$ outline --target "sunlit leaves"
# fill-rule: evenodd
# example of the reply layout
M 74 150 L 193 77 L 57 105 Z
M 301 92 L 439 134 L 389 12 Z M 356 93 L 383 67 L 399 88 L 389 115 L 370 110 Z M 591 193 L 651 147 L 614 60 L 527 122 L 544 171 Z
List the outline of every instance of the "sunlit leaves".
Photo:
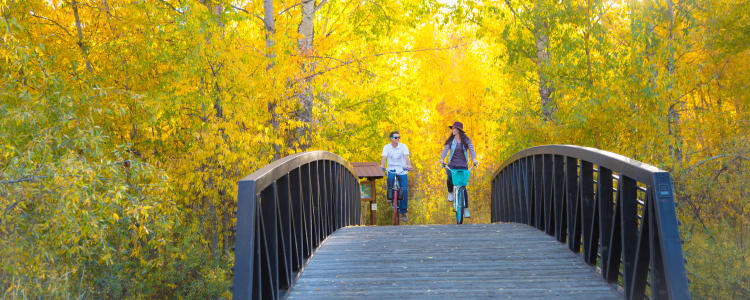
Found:
M 271 161 L 277 147 L 283 156 L 300 150 L 300 141 L 288 138 L 299 127 L 312 129 L 312 148 L 332 151 L 351 161 L 378 161 L 387 133 L 398 129 L 412 152 L 410 219 L 415 223 L 452 223 L 445 195 L 444 175 L 437 162 L 452 121 L 462 121 L 474 143 L 480 163 L 469 186 L 473 222 L 489 221 L 487 183 L 494 168 L 515 151 L 540 144 L 567 143 L 605 148 L 673 171 L 680 199 L 694 205 L 679 210 L 691 235 L 685 250 L 696 265 L 689 265 L 697 295 L 746 296 L 715 291 L 708 282 L 717 277 L 728 287 L 743 284 L 741 271 L 731 271 L 741 279 L 708 276 L 724 265 L 743 266 L 738 257 L 747 253 L 747 243 L 738 243 L 748 224 L 747 188 L 748 86 L 747 3 L 733 0 L 678 2 L 672 28 L 663 3 L 652 1 L 457 1 L 453 8 L 432 0 L 402 1 L 327 1 L 316 10 L 313 48 L 302 54 L 298 48 L 300 10 L 296 4 L 277 2 L 274 59 L 268 59 L 262 20 L 262 1 L 77 1 L 82 34 L 80 38 L 70 1 L 2 1 L 0 116 L 0 252 L 4 257 L 0 279 L 0 293 L 58 298 L 88 297 L 109 298 L 168 297 L 215 298 L 228 296 L 237 180 Z M 546 122 L 540 115 L 538 67 L 555 80 L 555 117 Z M 541 68 L 536 65 L 533 26 L 540 18 L 548 22 L 552 59 Z M 313 96 L 313 119 L 302 121 L 296 116 L 301 92 L 310 92 Z M 725 246 L 732 254 L 721 260 L 704 260 L 700 252 L 719 253 Z M 380 224 L 389 224 L 387 205 L 380 203 Z M 681 142 L 684 157 L 677 159 L 668 148 Z M 668 133 L 672 122 L 681 135 Z M 680 119 L 668 114 L 676 106 Z

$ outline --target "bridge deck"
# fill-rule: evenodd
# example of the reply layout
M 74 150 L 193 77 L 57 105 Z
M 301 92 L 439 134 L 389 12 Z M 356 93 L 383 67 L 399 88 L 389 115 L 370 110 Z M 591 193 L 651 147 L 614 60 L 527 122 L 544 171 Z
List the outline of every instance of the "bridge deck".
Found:
M 613 287 L 602 280 L 598 274 L 565 246 L 544 233 L 526 225 L 498 224 L 409 226 L 349 227 L 338 230 L 321 245 L 289 293 L 288 299 L 358 299 L 451 298 L 524 298 L 615 299 L 623 297 Z

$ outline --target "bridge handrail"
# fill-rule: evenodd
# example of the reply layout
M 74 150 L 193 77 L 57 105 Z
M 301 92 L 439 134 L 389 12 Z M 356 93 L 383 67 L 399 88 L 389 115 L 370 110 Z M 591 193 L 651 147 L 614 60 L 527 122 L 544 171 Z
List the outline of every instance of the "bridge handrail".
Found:
M 491 192 L 491 222 L 514 222 L 527 224 L 544 231 L 563 243 L 567 243 L 570 250 L 581 255 L 588 264 L 594 266 L 599 262 L 602 277 L 610 283 L 621 282 L 627 299 L 642 299 L 650 291 L 651 299 L 690 299 L 688 284 L 675 209 L 673 185 L 669 173 L 656 167 L 614 153 L 593 148 L 570 145 L 546 145 L 527 149 L 514 154 L 493 173 Z M 652 279 L 648 283 L 649 271 Z
M 647 164 L 641 162 L 625 156 L 611 152 L 594 148 L 574 145 L 562 145 L 554 144 L 529 148 L 516 153 L 504 162 L 494 173 L 492 178 L 496 177 L 498 173 L 508 165 L 520 158 L 534 155 L 545 154 L 551 154 L 577 158 L 582 159 L 597 165 L 605 165 L 611 170 L 616 172 L 628 174 L 634 179 L 641 182 L 646 182 L 650 180 L 653 173 L 662 172 L 668 172 L 654 166 Z
M 349 163 L 337 155 L 322 150 L 294 154 L 272 162 L 239 181 L 237 201 L 237 222 L 235 242 L 235 264 L 233 268 L 234 276 L 232 289 L 234 299 L 278 299 L 284 297 L 319 244 L 337 229 L 346 226 L 360 223 L 359 182 Z

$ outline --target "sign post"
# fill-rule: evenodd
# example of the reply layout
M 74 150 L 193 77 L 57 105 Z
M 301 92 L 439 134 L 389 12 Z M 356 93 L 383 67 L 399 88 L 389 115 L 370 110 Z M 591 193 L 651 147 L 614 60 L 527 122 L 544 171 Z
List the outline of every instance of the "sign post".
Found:
M 362 202 L 367 202 L 370 213 L 370 225 L 375 225 L 375 218 L 377 207 L 376 198 L 375 180 L 381 178 L 385 177 L 385 175 L 378 164 L 374 162 L 352 162 L 351 164 L 356 174 L 360 179 L 360 197 Z

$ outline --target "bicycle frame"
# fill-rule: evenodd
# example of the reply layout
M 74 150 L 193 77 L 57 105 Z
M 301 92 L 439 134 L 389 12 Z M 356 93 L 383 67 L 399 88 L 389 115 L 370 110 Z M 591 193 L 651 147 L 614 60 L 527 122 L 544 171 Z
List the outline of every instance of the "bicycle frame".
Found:
M 396 225 L 400 225 L 399 210 L 399 204 L 398 195 L 400 188 L 399 180 L 397 176 L 394 176 L 393 191 L 393 206 L 392 204 L 393 210 L 393 224 Z
M 463 191 L 465 190 L 464 186 L 460 186 L 456 187 L 454 186 L 455 199 L 454 200 L 454 209 L 456 213 L 456 220 L 457 224 L 462 224 L 463 222 L 464 206 L 465 198 L 463 195 Z
M 399 205 L 398 194 L 400 190 L 400 185 L 398 175 L 397 176 L 395 170 L 388 170 L 387 172 L 390 174 L 394 174 L 393 189 L 393 206 L 392 204 L 393 210 L 393 224 L 396 225 L 400 225 L 399 210 Z M 407 171 L 409 170 L 405 169 L 403 170 Z
M 465 185 L 462 186 L 454 185 L 454 192 L 455 198 L 453 202 L 455 213 L 456 211 L 456 220 L 457 224 L 462 224 L 464 217 L 463 218 L 466 200 L 464 196 Z M 452 177 L 455 175 L 456 170 L 452 169 L 445 164 L 442 166 L 449 171 Z M 474 166 L 470 166 L 468 170 L 466 170 L 470 172 L 473 167 Z

